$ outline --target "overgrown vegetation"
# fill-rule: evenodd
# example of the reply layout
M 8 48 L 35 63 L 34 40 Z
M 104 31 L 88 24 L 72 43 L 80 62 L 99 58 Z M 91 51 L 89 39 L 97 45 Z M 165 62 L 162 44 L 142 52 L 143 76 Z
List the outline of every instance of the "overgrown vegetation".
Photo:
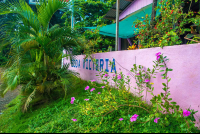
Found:
M 154 95 L 153 105 L 149 105 L 141 101 L 141 96 L 137 97 L 124 89 L 125 80 L 121 80 L 118 84 L 119 90 L 101 83 L 91 82 L 84 81 L 77 77 L 77 73 L 68 70 L 68 65 L 61 68 L 61 59 L 67 55 L 62 56 L 62 52 L 63 48 L 67 50 L 74 47 L 77 51 L 82 48 L 81 44 L 92 45 L 85 48 L 89 50 L 91 46 L 94 47 L 92 51 L 85 51 L 90 54 L 94 52 L 95 45 L 102 41 L 97 28 L 94 33 L 85 33 L 87 37 L 82 37 L 77 33 L 76 29 L 72 30 L 68 25 L 62 27 L 57 24 L 51 27 L 49 25 L 51 18 L 55 12 L 61 9 L 66 10 L 67 3 L 55 0 L 42 3 L 36 6 L 38 12 L 36 13 L 22 0 L 18 2 L 14 3 L 15 9 L 10 2 L 8 6 L 1 5 L 1 14 L 14 13 L 18 14 L 18 22 L 22 20 L 23 24 L 18 24 L 16 30 L 12 26 L 16 26 L 16 22 L 8 23 L 4 30 L 7 35 L 6 37 L 11 43 L 11 57 L 3 74 L 3 78 L 4 82 L 1 86 L 1 96 L 5 95 L 8 90 L 15 90 L 18 85 L 22 85 L 21 94 L 10 103 L 0 116 L 0 132 L 27 133 L 38 133 L 43 132 L 54 133 L 59 132 L 68 133 L 77 132 L 109 133 L 113 132 L 122 133 L 126 132 L 129 133 L 153 132 L 160 133 L 183 133 L 187 132 L 185 118 L 181 116 L 176 117 L 177 113 L 173 114 L 169 114 L 155 113 L 163 120 L 156 122 L 150 119 L 154 116 L 147 111 L 157 111 L 155 102 L 156 98 Z M 129 120 L 132 114 L 139 114 L 138 120 L 144 121 L 147 119 L 147 123 L 131 122 Z M 193 122 L 189 122 L 192 127 L 188 130 L 194 133 L 199 131 Z M 116 106 L 115 102 L 126 102 L 131 105 Z M 103 116 L 95 117 L 91 110 L 96 110 L 98 114 L 103 114 Z M 86 91 L 86 86 L 95 87 L 91 92 Z M 120 76 L 115 76 L 115 84 L 117 80 L 124 76 L 120 72 Z M 76 99 L 75 104 L 70 103 L 71 97 Z M 141 77 L 137 76 L 140 83 L 144 84 Z M 146 78 L 149 75 L 141 74 L 141 69 L 139 74 Z M 96 102 L 95 98 L 99 98 L 100 104 Z M 188 119 L 193 117 L 194 112 L 192 112 Z M 160 102 L 161 98 L 158 94 L 158 99 Z M 165 89 L 169 88 L 164 83 Z M 157 60 L 161 57 L 157 54 Z M 151 87 L 148 83 L 144 83 L 148 86 Z M 111 101 L 113 96 L 115 101 Z M 110 108 L 115 108 L 110 112 Z M 72 121 L 75 117 L 77 121 Z M 123 121 L 119 120 L 121 118 L 125 119 Z M 137 70 L 136 65 L 133 68 Z M 94 40 L 87 41 L 93 38 Z M 71 55 L 68 56 L 72 59 Z
M 139 114 L 141 118 L 143 117 L 149 117 L 148 113 L 144 110 L 136 107 L 132 108 L 128 111 L 128 106 L 121 107 L 117 110 L 104 116 L 104 118 L 102 121 L 102 117 L 89 117 L 93 115 L 88 112 L 88 115 L 84 115 L 86 111 L 79 106 L 80 105 L 82 106 L 90 104 L 91 106 L 95 106 L 96 102 L 87 93 L 85 89 L 86 85 L 92 87 L 91 82 L 84 81 L 79 78 L 75 77 L 71 77 L 72 84 L 72 88 L 67 94 L 67 99 L 65 100 L 61 99 L 51 103 L 47 103 L 39 107 L 32 107 L 28 112 L 24 114 L 18 109 L 21 102 L 21 96 L 19 96 L 7 105 L 8 109 L 4 110 L 2 115 L 0 115 L 0 132 L 4 133 L 17 133 L 21 132 L 22 133 L 26 132 L 33 133 L 41 133 L 39 132 L 48 133 L 76 133 L 80 132 L 101 133 L 122 133 L 126 132 L 137 133 L 148 132 L 155 133 L 153 132 L 168 133 L 186 133 L 180 130 L 180 122 L 177 122 L 177 119 L 171 115 L 162 115 L 161 119 L 162 118 L 166 118 L 170 119 L 168 124 L 164 127 L 160 127 L 160 122 L 156 123 L 153 120 L 146 124 L 143 124 L 135 122 L 130 123 L 130 119 L 126 117 L 129 113 L 131 115 L 135 113 Z M 109 96 L 109 91 L 105 88 L 101 88 L 102 84 L 94 82 L 99 88 L 94 88 L 97 89 L 93 91 L 93 97 L 98 96 L 101 98 L 106 98 L 104 97 Z M 115 94 L 116 101 L 120 101 L 124 100 L 123 96 L 120 96 L 120 92 L 113 88 L 111 88 L 110 91 L 114 96 Z M 130 101 L 135 105 L 139 104 L 133 102 L 140 99 L 127 92 L 124 94 L 126 94 L 130 97 Z M 140 106 L 150 110 L 152 106 L 145 104 L 141 104 Z M 71 97 L 75 97 L 77 103 L 72 104 L 70 103 Z M 78 120 L 76 122 L 72 122 L 72 118 L 76 118 Z M 96 109 L 105 107 L 103 105 L 96 107 Z M 120 122 L 119 118 L 124 118 L 124 120 Z M 193 130 L 193 132 L 200 132 L 200 130 Z M 89 97 L 89 103 L 83 99 L 88 99 Z M 99 91 L 102 94 L 98 94 Z M 100 121 L 102 123 L 99 125 Z
M 113 21 L 106 19 L 103 18 L 105 15 L 110 9 L 116 1 L 117 0 L 86 0 L 88 1 L 82 0 L 75 1 L 74 4 L 79 5 L 77 8 L 78 9 L 74 8 L 74 17 L 75 19 L 74 28 L 78 30 L 82 35 L 82 40 L 85 40 L 84 47 L 81 51 L 77 51 L 77 48 L 72 48 L 73 50 L 73 54 L 78 55 L 88 53 L 92 54 L 93 53 L 97 53 L 105 52 L 111 49 L 114 50 L 114 44 L 115 39 L 112 37 L 105 36 L 99 34 L 98 28 L 95 30 L 86 30 L 82 27 L 98 27 L 105 26 L 105 25 L 113 23 Z M 62 18 L 65 19 L 65 25 L 70 27 L 71 25 L 71 20 L 72 10 L 68 10 L 67 12 L 63 14 Z M 113 46 L 113 48 L 110 47 Z
M 71 74 L 76 74 L 69 70 L 67 65 L 61 68 L 61 58 L 67 56 L 62 54 L 63 48 L 67 50 L 72 46 L 81 47 L 81 40 L 78 39 L 79 35 L 76 30 L 71 30 L 71 28 L 65 27 L 61 27 L 57 24 L 49 28 L 49 23 L 53 15 L 57 10 L 61 10 L 70 5 L 71 4 L 57 0 L 49 1 L 47 5 L 46 1 L 40 3 L 40 5 L 37 5 L 37 13 L 34 12 L 27 3 L 23 0 L 18 1 L 12 1 L 12 3 L 4 3 L 0 5 L 1 11 L 0 15 L 9 14 L 17 14 L 17 20 L 8 22 L 2 30 L 5 34 L 5 40 L 8 40 L 11 44 L 11 50 L 10 55 L 11 57 L 5 67 L 5 71 L 2 76 L 3 84 L 1 85 L 0 92 L 3 97 L 6 94 L 8 90 L 15 90 L 18 85 L 22 85 L 21 92 L 23 96 L 21 106 L 23 112 L 27 111 L 30 104 L 34 102 L 35 105 L 51 100 L 61 97 L 66 97 L 68 87 L 66 85 Z M 17 23 L 17 30 L 15 27 Z
M 0 66 L 2 66 L 6 64 L 10 56 L 9 55 L 10 46 L 8 44 L 6 47 L 5 45 L 2 49 L 1 51 L 0 49 Z

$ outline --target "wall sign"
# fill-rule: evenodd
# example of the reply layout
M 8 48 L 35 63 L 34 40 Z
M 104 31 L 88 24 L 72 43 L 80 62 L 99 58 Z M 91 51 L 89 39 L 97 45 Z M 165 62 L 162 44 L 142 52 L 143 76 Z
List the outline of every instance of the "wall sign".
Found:
M 81 68 L 89 70 L 94 70 L 98 71 L 98 67 L 100 72 L 101 71 L 105 70 L 107 72 L 111 72 L 115 71 L 116 74 L 116 68 L 115 61 L 114 57 L 112 63 L 113 61 L 113 63 L 110 69 L 108 68 L 109 60 L 108 58 L 104 59 L 100 58 L 102 59 L 96 59 L 96 63 L 97 65 L 94 64 L 91 59 L 86 59 L 85 62 L 83 58 L 82 60 L 83 66 L 79 66 L 82 64 L 80 64 L 81 60 L 79 59 L 72 59 L 71 67 L 76 68 Z M 103 68 L 104 64 L 106 64 L 106 68 L 105 69 Z

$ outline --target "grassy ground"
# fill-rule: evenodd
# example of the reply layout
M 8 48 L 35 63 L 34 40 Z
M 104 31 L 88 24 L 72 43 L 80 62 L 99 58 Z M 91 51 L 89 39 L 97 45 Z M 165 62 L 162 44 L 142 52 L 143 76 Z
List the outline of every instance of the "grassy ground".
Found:
M 136 107 L 132 108 L 125 106 L 118 109 L 104 116 L 103 121 L 101 117 L 89 117 L 95 114 L 86 113 L 89 115 L 85 115 L 86 110 L 80 108 L 77 102 L 82 106 L 89 106 L 95 108 L 97 113 L 103 112 L 103 116 L 106 112 L 108 107 L 104 105 L 98 105 L 92 97 L 98 95 L 100 99 L 109 100 L 106 96 L 108 92 L 107 90 L 100 88 L 96 88 L 92 93 L 91 97 L 85 89 L 86 85 L 92 87 L 90 83 L 81 80 L 73 77 L 74 81 L 72 85 L 73 89 L 68 92 L 68 96 L 66 100 L 61 99 L 38 107 L 31 108 L 31 110 L 24 114 L 21 113 L 19 108 L 20 102 L 20 95 L 9 103 L 6 110 L 4 110 L 2 115 L 0 115 L 0 133 L 20 133 L 18 132 L 27 133 L 73 133 L 77 132 L 110 133 L 122 133 L 126 132 L 137 133 L 147 132 L 151 133 L 158 132 L 169 133 L 176 132 L 174 133 L 186 132 L 180 130 L 180 122 L 173 117 L 169 115 L 163 115 L 159 118 L 166 118 L 170 119 L 168 123 L 164 126 L 161 125 L 161 120 L 156 123 L 152 120 L 147 123 L 138 123 L 142 120 L 148 118 L 148 112 L 142 109 Z M 117 102 L 121 102 L 123 105 L 123 96 L 121 96 L 117 90 L 111 90 L 111 94 L 116 94 L 116 98 Z M 133 114 L 138 114 L 139 116 L 136 122 L 130 122 L 130 116 L 135 115 Z M 130 100 L 132 101 L 137 100 L 137 98 L 129 94 Z M 151 110 L 151 106 L 142 104 L 139 106 L 142 106 L 150 110 Z M 70 103 L 71 97 L 75 97 L 74 105 Z M 70 119 L 77 119 L 76 123 Z M 120 121 L 119 118 L 123 118 L 125 120 Z M 103 85 L 95 83 L 100 87 Z M 84 101 L 84 99 L 91 99 L 88 101 Z M 139 104 L 133 102 L 134 106 Z M 200 132 L 200 131 L 193 130 L 193 132 Z M 108 105 L 112 101 L 108 101 Z M 101 92 L 101 95 L 96 93 Z M 102 123 L 99 125 L 100 121 Z

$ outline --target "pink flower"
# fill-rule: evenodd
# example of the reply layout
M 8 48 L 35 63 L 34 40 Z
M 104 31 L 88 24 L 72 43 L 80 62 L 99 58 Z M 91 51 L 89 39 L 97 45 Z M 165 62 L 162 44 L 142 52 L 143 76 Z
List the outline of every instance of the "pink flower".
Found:
M 161 52 L 158 52 L 158 54 L 157 52 L 155 56 L 157 56 L 161 55 Z
M 134 114 L 130 119 L 131 122 L 136 121 L 138 116 L 140 115 Z
M 108 74 L 103 75 L 106 77 L 108 77 Z
M 121 121 L 124 119 L 122 118 L 118 119 Z
M 70 120 L 77 121 L 77 119 L 76 119 L 72 119 Z
M 155 118 L 154 121 L 156 123 L 159 121 L 157 120 L 161 118 Z
M 160 56 L 157 56 L 157 60 L 161 59 L 160 58 Z
M 102 86 L 103 89 L 105 86 Z
M 113 78 L 114 77 L 117 75 L 113 74 Z
M 75 97 L 71 97 L 71 101 L 74 101 L 75 99 Z
M 157 56 L 157 60 L 159 60 L 161 53 L 162 52 L 158 52 L 158 54 L 157 52 L 155 56 Z
M 184 118 L 186 116 L 188 116 L 192 113 L 190 111 L 184 110 L 183 113 Z
M 101 92 L 98 92 L 98 94 L 101 94 Z
M 73 101 L 69 102 L 72 104 L 75 102 Z
M 136 74 L 139 75 L 140 75 L 140 73 Z
M 143 82 L 148 82 L 151 81 L 147 79 Z
M 85 99 L 87 101 L 90 99 Z
M 121 75 L 118 75 L 118 79 L 121 79 Z
M 86 86 L 85 90 L 88 90 L 89 88 L 89 86 Z
M 93 88 L 89 91 L 91 92 L 95 90 L 95 88 Z
M 96 80 L 91 80 L 91 82 L 94 82 Z

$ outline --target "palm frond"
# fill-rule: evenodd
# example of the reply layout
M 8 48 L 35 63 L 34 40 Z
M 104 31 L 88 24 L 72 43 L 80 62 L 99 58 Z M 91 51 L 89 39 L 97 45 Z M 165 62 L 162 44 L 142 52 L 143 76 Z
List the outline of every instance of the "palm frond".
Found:
M 47 33 L 48 31 L 48 33 L 55 32 L 53 31 L 57 29 L 60 28 L 60 25 L 58 24 L 56 24 L 49 29 L 48 29 Z
M 3 96 L 9 91 L 7 90 L 12 90 L 16 89 L 16 88 L 19 84 L 19 71 L 16 69 L 12 69 L 14 70 L 7 70 L 3 73 L 2 78 L 2 79 L 4 83 L 4 88 L 6 84 L 6 88 L 0 90 L 4 90 L 2 92 L 2 96 Z M 1 88 L 3 88 L 2 86 Z
M 1 7 L 2 12 L 0 12 L 0 15 L 14 13 L 14 14 L 18 14 L 21 17 L 23 24 L 31 26 L 36 32 L 37 33 L 38 33 L 40 28 L 40 24 L 36 14 L 32 11 L 31 7 L 24 1 L 26 0 L 19 0 L 19 2 L 14 0 L 15 1 L 9 2 L 8 1 L 6 5 Z
M 32 80 L 30 80 L 27 84 L 23 85 L 21 89 L 22 93 L 25 92 L 33 87 L 32 85 L 34 84 Z
M 37 6 L 38 16 L 38 18 L 39 20 L 42 25 L 44 31 L 47 31 L 49 24 L 50 20 L 55 12 L 60 9 L 67 7 L 70 4 L 60 0 L 48 0 L 48 5 L 46 1 L 44 1 L 44 2 L 39 5 L 41 6 Z
M 20 45 L 24 50 L 24 52 L 26 52 L 30 50 L 31 49 L 39 49 L 39 44 L 36 40 L 32 39 L 26 39 L 21 41 L 21 45 Z
M 35 95 L 36 90 L 35 88 L 31 94 L 30 94 L 26 100 L 25 104 L 24 105 L 23 110 L 24 112 L 27 111 L 27 107 L 28 108 L 30 103 Z

